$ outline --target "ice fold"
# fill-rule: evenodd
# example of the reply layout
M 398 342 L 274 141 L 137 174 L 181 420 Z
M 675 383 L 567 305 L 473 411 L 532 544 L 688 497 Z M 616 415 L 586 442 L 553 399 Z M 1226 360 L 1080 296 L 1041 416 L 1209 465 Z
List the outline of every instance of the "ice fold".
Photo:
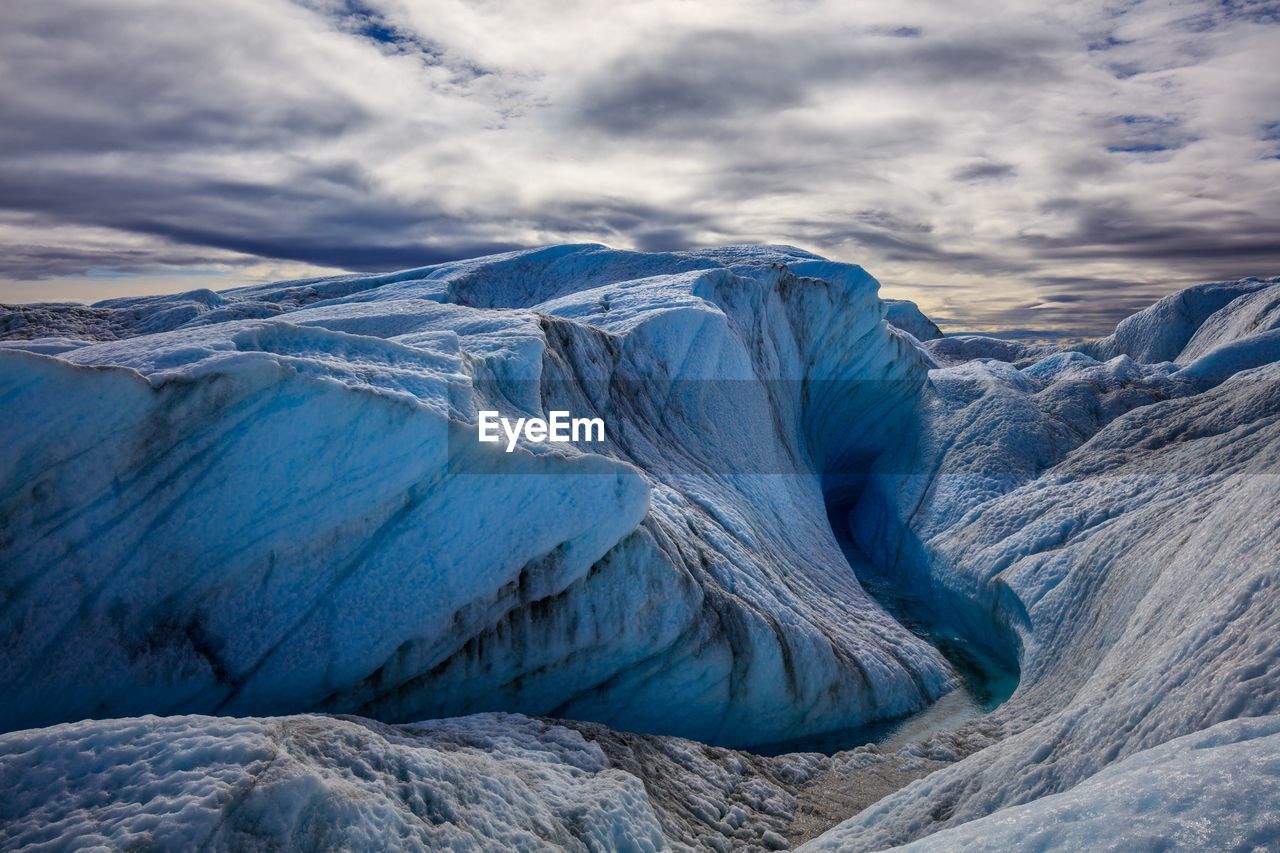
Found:
M 358 276 L 74 306 L 23 307 L 6 321 L 32 352 L 0 350 L 0 389 L 6 412 L 0 467 L 1 627 L 11 639 L 0 673 L 7 690 L 0 726 L 15 728 L 91 716 L 165 713 L 265 714 L 325 710 L 400 722 L 489 709 L 549 713 L 733 745 L 768 742 L 913 711 L 954 686 L 952 670 L 933 648 L 902 627 L 864 593 L 827 525 L 821 474 L 881 453 L 925 382 L 926 362 L 883 322 L 876 281 L 859 268 L 778 246 L 648 255 L 583 244 L 528 251 L 379 276 Z M 606 444 L 559 447 L 523 443 L 513 454 L 475 441 L 478 410 L 542 417 L 552 408 L 606 420 Z M 41 343 L 53 331 L 87 339 L 67 350 Z

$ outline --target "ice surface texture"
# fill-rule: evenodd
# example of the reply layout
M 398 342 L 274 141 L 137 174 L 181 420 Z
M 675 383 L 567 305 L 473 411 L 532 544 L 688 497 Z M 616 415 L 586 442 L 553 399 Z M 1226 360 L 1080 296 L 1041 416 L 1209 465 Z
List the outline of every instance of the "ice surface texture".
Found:
M 727 744 L 770 742 L 915 710 L 955 684 L 947 662 L 864 595 L 828 527 L 819 473 L 870 457 L 892 441 L 926 379 L 925 360 L 883 322 L 876 282 L 859 268 L 775 246 L 643 255 L 592 246 L 564 246 L 397 273 L 68 306 L 22 306 L 3 320 L 13 340 L 0 352 L 3 440 L 0 444 L 0 632 L 9 639 L 0 667 L 0 726 L 10 729 L 97 716 L 161 713 L 273 714 L 320 710 L 401 722 L 492 709 L 548 714 Z M 476 411 L 485 407 L 520 417 L 560 409 L 606 421 L 607 445 L 527 445 L 510 454 L 476 441 Z
M 965 824 L 965 832 L 938 834 L 926 849 L 977 847 L 984 831 L 1035 850 L 1083 845 L 1090 832 L 1114 833 L 1116 850 L 1179 845 L 1181 849 L 1244 849 L 1280 845 L 1274 737 L 1218 724 L 1280 713 L 1280 361 L 1271 307 L 1280 299 L 1280 281 L 1208 285 L 1175 295 L 1129 320 L 1091 353 L 1117 346 L 1130 350 L 1102 363 L 1080 352 L 1058 352 L 1022 369 L 990 359 L 934 371 L 916 439 L 902 451 L 930 460 L 931 475 L 900 474 L 887 460 L 850 519 L 860 542 L 893 573 L 913 578 L 940 606 L 961 601 L 1014 638 L 1022 665 L 1019 692 L 991 717 L 1006 733 L 999 742 L 883 800 L 824 837 L 818 846 L 873 851 Z M 1163 751 L 1160 744 L 1204 730 L 1224 733 Z M 1060 820 L 1071 825 L 1030 831 L 1032 824 Z M 1034 806 L 1002 811 L 1046 796 Z
M 863 271 L 777 246 L 657 255 L 564 247 L 382 276 L 358 276 L 82 307 L 26 307 L 3 318 L 9 339 L 0 356 L 4 658 L 7 728 L 96 715 L 201 711 L 241 716 L 145 718 L 64 725 L 0 736 L 4 845 L 66 842 L 381 847 L 782 848 L 847 819 L 810 843 L 816 849 L 1267 849 L 1280 845 L 1280 547 L 1280 280 L 1252 280 L 1192 287 L 1123 322 L 1112 337 L 1073 348 L 932 337 L 908 308 L 883 308 Z M 733 744 L 757 743 L 920 706 L 954 683 L 948 664 L 867 598 L 852 570 L 912 600 L 915 612 L 1020 662 L 1020 689 L 996 713 L 902 750 L 764 758 L 679 740 L 494 713 L 404 727 L 317 716 L 247 717 L 309 710 L 350 711 L 395 722 L 495 708 L 561 715 Z M 488 451 L 473 442 L 476 408 L 537 415 L 552 406 L 607 418 L 608 445 Z M 844 563 L 836 533 L 869 556 L 865 566 Z
M 1069 790 L 1009 808 L 895 849 L 919 853 L 963 851 L 1132 851 L 1136 850 L 1245 851 L 1275 849 L 1280 823 L 1280 716 L 1232 720 L 1137 753 L 1112 764 Z M 805 846 L 805 850 L 847 850 L 865 846 L 857 836 L 845 829 Z M 929 782 L 917 783 L 927 792 Z
M 825 781 L 864 774 L 856 796 L 835 799 L 836 808 L 872 801 L 905 780 L 921 776 L 941 763 L 927 756 L 889 757 L 867 748 L 833 758 L 812 754 L 764 757 L 675 738 L 615 732 L 597 723 L 557 723 L 508 714 L 481 714 L 396 727 L 363 719 L 307 715 L 268 718 L 150 717 L 76 723 L 0 735 L 0 777 L 7 785 L 0 806 L 0 848 L 94 846 L 111 849 L 536 850 L 783 849 L 793 840 L 798 819 L 817 811 L 828 826 Z
M 13 779 L 0 808 L 0 844 L 9 849 L 69 838 L 110 849 L 274 849 L 379 850 L 394 848 L 430 850 L 529 849 L 663 849 L 665 839 L 639 779 L 610 768 L 601 750 L 573 731 L 518 717 L 480 715 L 463 720 L 405 728 L 319 717 L 244 719 L 200 717 L 143 718 L 102 723 L 65 725 L 0 737 L 0 764 Z

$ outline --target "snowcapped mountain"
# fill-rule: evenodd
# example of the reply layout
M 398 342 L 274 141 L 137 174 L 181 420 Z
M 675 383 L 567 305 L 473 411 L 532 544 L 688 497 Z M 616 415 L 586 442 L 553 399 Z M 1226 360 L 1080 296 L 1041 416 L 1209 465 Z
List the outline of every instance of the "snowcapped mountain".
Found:
M 866 272 L 786 247 L 735 247 L 665 255 L 565 246 L 406 271 L 74 306 L 16 306 L 0 314 L 0 634 L 3 638 L 0 775 L 14 794 L 0 810 L 0 844 L 95 838 L 109 844 L 304 844 L 354 849 L 563 845 L 571 849 L 783 847 L 812 838 L 815 849 L 876 849 L 917 841 L 932 849 L 1069 845 L 1108 834 L 1117 844 L 1278 843 L 1276 812 L 1280 547 L 1280 279 L 1200 285 L 1125 320 L 1109 338 L 1072 348 L 943 336 L 912 304 L 882 302 Z M 1017 692 L 990 714 L 966 713 L 834 756 L 711 749 L 776 744 L 942 708 L 992 669 L 1019 673 Z M 478 411 L 540 417 L 557 408 L 604 419 L 607 441 L 557 446 L 523 439 L 513 453 L 477 441 Z

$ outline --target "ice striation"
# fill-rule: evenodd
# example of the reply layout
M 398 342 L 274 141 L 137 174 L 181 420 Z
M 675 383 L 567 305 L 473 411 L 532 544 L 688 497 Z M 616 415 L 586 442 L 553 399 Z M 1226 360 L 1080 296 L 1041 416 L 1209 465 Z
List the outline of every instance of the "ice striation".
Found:
M 5 316 L 0 371 L 6 441 L 0 451 L 4 723 L 9 730 L 92 716 L 127 717 L 0 734 L 0 844 L 428 848 L 805 849 L 1267 849 L 1280 845 L 1280 616 L 1280 279 L 1192 287 L 1123 322 L 1108 339 L 1070 346 L 933 336 L 914 307 L 884 306 L 864 271 L 781 246 L 650 255 L 574 245 L 378 276 L 355 276 L 81 306 L 24 306 Z M 960 679 L 934 645 L 1008 663 L 1021 675 L 1016 693 L 991 714 L 834 754 L 760 755 L 677 738 L 748 747 L 906 713 L 944 696 Z M 474 442 L 477 409 L 533 414 L 561 407 L 607 419 L 609 442 L 570 448 L 526 445 L 509 455 Z
M 749 247 L 650 255 L 589 246 L 563 246 L 410 271 L 101 303 L 91 308 L 21 308 L 6 326 L 25 336 L 0 353 L 0 388 L 6 410 L 0 465 L 1 628 L 9 639 L 0 673 L 7 695 L 0 721 L 8 729 L 93 717 L 156 713 L 278 714 L 305 711 L 356 713 L 395 723 L 491 709 L 550 714 L 725 744 L 768 742 L 915 711 L 956 685 L 949 663 L 863 593 L 825 518 L 822 473 L 860 465 L 893 440 L 927 374 L 911 343 L 884 324 L 875 281 L 860 269 L 784 248 Z M 478 409 L 524 417 L 558 409 L 605 419 L 607 445 L 524 445 L 511 455 L 475 439 Z
M 914 302 L 908 300 L 882 299 L 885 309 L 885 320 L 892 326 L 908 333 L 921 342 L 940 339 L 944 337 L 938 326 L 922 312 Z

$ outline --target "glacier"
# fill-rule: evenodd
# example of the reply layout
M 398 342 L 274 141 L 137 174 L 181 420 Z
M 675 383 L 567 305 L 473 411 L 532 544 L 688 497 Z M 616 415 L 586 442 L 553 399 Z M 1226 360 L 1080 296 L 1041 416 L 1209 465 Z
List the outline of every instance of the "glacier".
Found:
M 27 308 L 7 320 L 24 337 L 0 352 L 0 390 L 9 413 L 0 465 L 5 636 L 12 637 L 0 673 L 9 695 L 0 718 L 5 729 L 135 713 L 356 713 L 395 723 L 492 709 L 547 714 L 730 745 L 770 742 L 917 710 L 955 686 L 956 673 L 933 647 L 902 627 L 859 587 L 826 521 L 821 473 L 859 465 L 890 441 L 928 371 L 908 338 L 882 322 L 875 281 L 862 270 L 783 248 L 748 247 L 662 256 L 570 245 L 401 273 L 102 303 L 89 309 Z M 513 455 L 476 442 L 477 409 L 540 417 L 553 408 L 606 420 L 611 441 L 571 448 L 526 444 Z
M 320 847 L 650 849 L 883 849 L 1266 848 L 1280 844 L 1277 757 L 1280 547 L 1280 278 L 1211 283 L 1172 294 L 1096 341 L 1056 345 L 945 335 L 911 303 L 882 300 L 865 270 L 780 245 L 645 254 L 575 244 L 380 275 L 356 275 L 80 305 L 11 306 L 0 311 L 0 621 L 3 631 L 0 779 L 13 794 L 0 810 L 0 844 Z M 512 455 L 475 441 L 477 410 L 541 417 L 553 407 L 606 419 L 609 442 L 576 446 L 523 444 Z M 1016 672 L 1017 690 L 996 708 L 957 712 L 975 659 Z M 761 747 L 906 718 L 897 735 L 826 755 Z

